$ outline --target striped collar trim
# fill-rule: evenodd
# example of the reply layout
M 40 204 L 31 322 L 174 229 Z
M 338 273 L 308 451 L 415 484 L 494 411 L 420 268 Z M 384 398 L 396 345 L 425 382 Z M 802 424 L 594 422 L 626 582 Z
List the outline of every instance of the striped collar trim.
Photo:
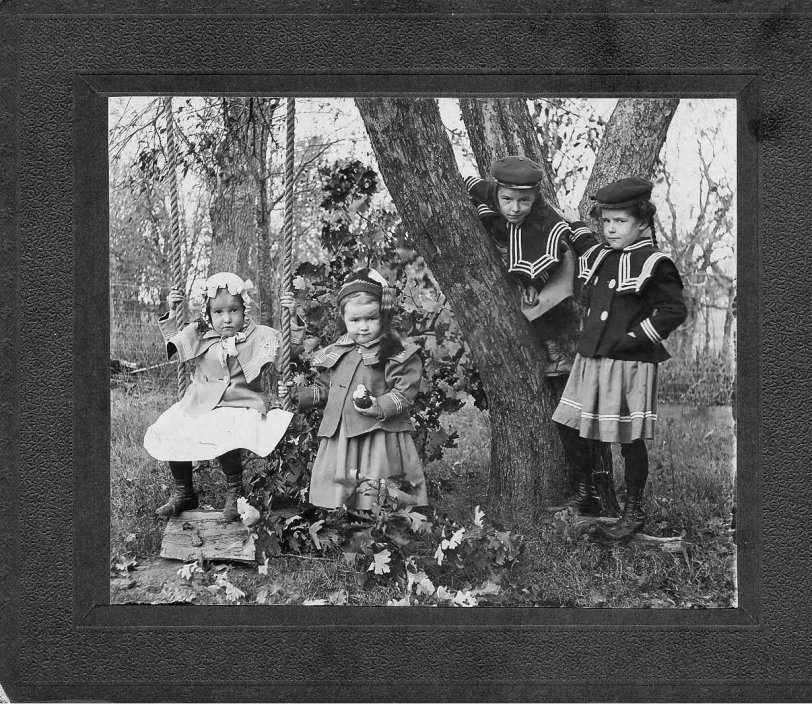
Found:
M 649 236 L 640 239 L 628 246 L 623 248 L 621 251 L 627 252 L 646 247 L 651 247 L 655 246 L 654 243 L 653 238 Z M 608 244 L 604 244 L 607 248 L 611 249 Z
M 536 278 L 549 267 L 560 261 L 559 251 L 562 239 L 568 229 L 568 225 L 564 221 L 559 221 L 551 229 L 548 235 L 544 255 L 533 261 L 524 258 L 522 242 L 522 227 L 508 223 L 509 243 L 509 271 L 523 273 L 532 278 Z

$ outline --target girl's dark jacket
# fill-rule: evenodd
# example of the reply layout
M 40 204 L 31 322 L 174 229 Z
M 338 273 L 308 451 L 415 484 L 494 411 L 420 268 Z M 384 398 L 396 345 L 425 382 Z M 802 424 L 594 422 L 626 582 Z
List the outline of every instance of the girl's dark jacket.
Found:
M 579 257 L 579 278 L 583 283 L 589 304 L 577 352 L 585 357 L 608 357 L 612 359 L 660 362 L 670 357 L 662 343 L 687 317 L 687 308 L 682 296 L 683 286 L 678 270 L 670 258 L 658 249 L 651 238 L 644 238 L 621 250 L 614 250 L 606 244 L 596 244 Z M 584 224 L 575 222 L 573 226 L 577 229 Z

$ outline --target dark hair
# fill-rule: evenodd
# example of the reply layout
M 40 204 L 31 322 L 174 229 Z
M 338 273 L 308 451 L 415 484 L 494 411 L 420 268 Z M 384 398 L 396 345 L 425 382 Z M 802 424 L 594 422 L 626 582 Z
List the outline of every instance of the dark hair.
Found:
M 392 323 L 396 312 L 392 310 L 386 311 L 380 309 L 380 318 L 382 334 L 380 338 L 380 348 L 379 359 L 383 361 L 403 351 L 404 347 L 400 338 L 391 328 Z M 370 293 L 362 291 L 351 294 L 342 299 L 339 305 L 339 310 L 342 320 L 342 326 L 345 308 L 347 303 L 362 297 L 366 298 L 365 303 L 374 302 L 380 305 L 381 299 Z
M 656 234 L 656 230 L 654 216 L 657 210 L 655 205 L 650 200 L 645 200 L 627 206 L 616 208 L 594 204 L 590 210 L 589 215 L 596 219 L 600 219 L 603 210 L 620 210 L 628 212 L 634 218 L 639 222 L 643 222 L 647 224 L 651 232 L 651 236 L 655 246 L 658 245 Z

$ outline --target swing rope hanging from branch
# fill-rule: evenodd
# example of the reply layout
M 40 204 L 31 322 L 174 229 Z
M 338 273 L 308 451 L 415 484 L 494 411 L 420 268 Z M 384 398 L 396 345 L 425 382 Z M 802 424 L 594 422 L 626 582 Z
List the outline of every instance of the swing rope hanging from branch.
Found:
M 286 135 L 284 185 L 283 265 L 281 292 L 289 292 L 292 288 L 293 228 L 293 216 L 294 194 L 293 188 L 294 174 L 295 101 L 289 96 L 286 100 Z M 280 363 L 283 383 L 289 382 L 291 376 L 290 368 L 291 348 L 291 320 L 290 311 L 282 306 L 281 320 L 282 334 L 282 351 Z M 283 399 L 283 408 L 287 411 L 293 411 L 293 406 L 289 395 Z
M 175 128 L 172 107 L 172 99 L 169 95 L 163 98 L 163 106 L 166 124 L 167 142 L 168 171 L 170 195 L 170 216 L 171 222 L 170 245 L 170 258 L 172 285 L 180 291 L 185 294 L 185 272 L 183 267 L 177 172 L 177 150 L 174 132 Z M 189 382 L 186 363 L 178 361 L 177 374 L 178 396 L 182 397 L 187 389 Z M 181 305 L 178 309 L 176 318 L 177 330 L 181 330 L 186 324 L 186 310 L 185 305 Z

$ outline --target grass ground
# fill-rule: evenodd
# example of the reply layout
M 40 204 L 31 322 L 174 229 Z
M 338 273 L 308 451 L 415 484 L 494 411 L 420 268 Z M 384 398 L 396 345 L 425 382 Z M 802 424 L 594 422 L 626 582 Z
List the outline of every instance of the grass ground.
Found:
M 735 606 L 735 548 L 730 523 L 733 504 L 734 434 L 729 409 L 720 408 L 703 410 L 662 409 L 657 439 L 650 447 L 651 473 L 645 497 L 648 514 L 646 533 L 659 536 L 683 536 L 684 550 L 672 553 L 635 542 L 606 545 L 597 529 L 578 526 L 568 514 L 554 517 L 525 532 L 521 556 L 502 581 L 500 597 L 489 603 L 585 607 L 702 608 Z M 151 514 L 169 493 L 168 468 L 146 455 L 141 443 L 145 429 L 175 398 L 170 384 L 168 388 L 147 382 L 112 389 L 111 494 L 111 601 L 116 602 L 147 601 L 151 602 L 188 601 L 195 603 L 250 603 L 273 604 L 310 603 L 377 605 L 397 602 L 403 595 L 403 585 L 365 581 L 359 571 L 345 561 L 340 551 L 319 555 L 285 555 L 271 560 L 261 574 L 257 567 L 220 566 L 183 577 L 177 574 L 182 564 L 157 560 L 164 523 Z M 426 467 L 431 503 L 439 513 L 469 525 L 476 506 L 485 504 L 490 439 L 488 415 L 468 406 L 444 421 L 460 435 L 459 446 Z M 223 486 L 219 468 L 203 467 L 195 476 L 203 504 L 219 507 Z M 622 463 L 615 453 L 615 478 L 622 503 Z

